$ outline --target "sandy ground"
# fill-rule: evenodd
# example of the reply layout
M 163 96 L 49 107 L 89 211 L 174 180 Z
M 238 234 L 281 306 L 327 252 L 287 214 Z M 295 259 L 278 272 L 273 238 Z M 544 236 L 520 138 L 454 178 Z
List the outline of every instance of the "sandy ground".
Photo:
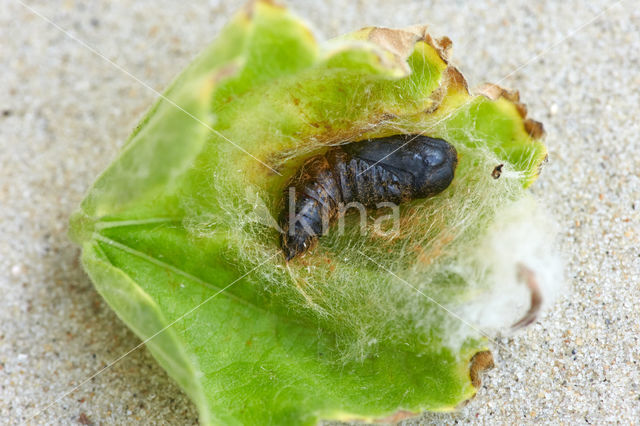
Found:
M 527 1 L 408 1 L 325 1 L 299 0 L 290 3 L 325 39 L 370 24 L 390 26 L 429 23 L 434 34 L 450 36 L 454 42 L 454 59 L 474 86 L 488 80 L 519 89 L 533 117 L 545 122 L 550 160 L 533 190 L 561 224 L 559 237 L 566 260 L 567 292 L 534 325 L 517 335 L 499 340 L 508 350 L 496 348 L 497 368 L 488 373 L 477 397 L 456 414 L 426 414 L 420 422 L 578 423 L 629 422 L 640 420 L 640 308 L 640 119 L 640 14 L 637 1 Z M 68 390 L 138 344 L 138 339 L 123 325 L 100 298 L 78 264 L 78 250 L 66 238 L 67 218 L 98 173 L 113 159 L 124 140 L 156 95 L 14 0 L 0 1 L 0 417 L 3 423 L 23 423 Z M 28 5 L 159 91 L 216 35 L 236 6 L 230 1 L 63 1 L 25 0 Z M 143 348 L 136 351 L 33 418 L 28 423 L 197 423 L 195 407 Z

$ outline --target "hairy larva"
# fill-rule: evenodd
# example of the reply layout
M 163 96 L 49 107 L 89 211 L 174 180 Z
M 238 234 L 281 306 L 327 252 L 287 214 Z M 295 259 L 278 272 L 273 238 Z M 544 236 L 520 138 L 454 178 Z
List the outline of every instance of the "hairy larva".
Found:
M 432 196 L 444 190 L 452 181 L 457 163 L 457 153 L 454 147 L 444 140 L 420 135 L 397 135 L 388 137 L 373 139 L 347 144 L 331 149 L 324 155 L 315 156 L 306 161 L 287 186 L 284 196 L 284 206 L 280 220 L 282 229 L 281 244 L 287 261 L 307 251 L 338 217 L 344 211 L 341 207 L 350 203 L 360 203 L 366 208 L 373 208 L 381 202 L 400 204 L 411 200 Z

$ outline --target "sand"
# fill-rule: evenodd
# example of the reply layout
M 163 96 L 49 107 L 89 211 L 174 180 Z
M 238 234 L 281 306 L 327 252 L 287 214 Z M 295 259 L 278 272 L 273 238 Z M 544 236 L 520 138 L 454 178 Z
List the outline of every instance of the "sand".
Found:
M 479 394 L 456 414 L 424 414 L 420 422 L 576 423 L 629 422 L 640 420 L 640 308 L 640 101 L 640 13 L 635 2 L 525 1 L 408 1 L 290 2 L 324 39 L 367 25 L 403 26 L 427 22 L 435 35 L 449 35 L 454 43 L 454 60 L 474 86 L 488 80 L 519 89 L 532 117 L 545 122 L 550 159 L 533 190 L 559 223 L 559 241 L 565 257 L 567 290 L 529 329 L 501 339 L 495 350 L 497 368 L 486 374 Z M 17 0 L 3 0 L 0 7 L 0 419 L 11 424 L 24 422 L 51 403 L 55 402 L 28 423 L 197 423 L 195 407 L 144 349 L 137 350 L 66 397 L 56 400 L 64 393 L 140 343 L 98 296 L 78 262 L 79 250 L 66 238 L 67 219 L 99 172 L 113 159 L 125 138 L 155 98 L 155 94 L 30 11 Z M 217 33 L 237 6 L 230 1 L 29 1 L 29 5 L 158 91 L 163 89 Z

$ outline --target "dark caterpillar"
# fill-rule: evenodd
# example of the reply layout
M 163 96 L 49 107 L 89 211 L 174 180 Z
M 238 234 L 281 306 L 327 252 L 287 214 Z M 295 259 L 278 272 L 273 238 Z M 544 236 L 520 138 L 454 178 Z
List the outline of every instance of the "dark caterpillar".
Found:
M 280 219 L 282 229 L 281 244 L 287 260 L 304 253 L 316 243 L 319 236 L 325 234 L 327 229 L 344 212 L 343 205 L 354 202 L 361 203 L 366 208 L 372 208 L 382 202 L 401 203 L 415 199 L 432 196 L 444 190 L 452 181 L 457 163 L 457 154 L 455 148 L 444 140 L 418 135 L 398 135 L 357 142 L 330 149 L 325 155 L 318 155 L 307 160 L 290 182 L 284 195 L 284 208 Z

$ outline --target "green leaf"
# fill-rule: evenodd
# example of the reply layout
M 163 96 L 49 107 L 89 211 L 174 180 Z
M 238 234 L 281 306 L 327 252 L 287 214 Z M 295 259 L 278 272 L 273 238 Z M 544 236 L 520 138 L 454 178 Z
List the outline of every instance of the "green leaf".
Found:
M 472 356 L 487 350 L 486 338 L 445 311 L 439 303 L 459 308 L 492 285 L 489 265 L 477 254 L 501 206 L 521 199 L 546 153 L 536 123 L 527 120 L 515 94 L 493 90 L 492 98 L 468 93 L 463 77 L 446 60 L 447 40 L 433 40 L 423 29 L 399 30 L 368 28 L 319 46 L 306 26 L 281 6 L 258 0 L 239 12 L 214 43 L 179 76 L 138 126 L 118 157 L 97 180 L 71 221 L 70 236 L 82 246 L 82 262 L 96 288 L 119 316 L 146 344 L 156 359 L 195 401 L 203 424 L 314 424 L 320 419 L 382 419 L 397 412 L 449 411 L 476 393 L 470 371 Z M 461 156 L 454 185 L 440 196 L 402 208 L 403 233 L 389 239 L 359 234 L 352 225 L 344 235 L 329 235 L 303 261 L 286 264 L 278 246 L 278 232 L 268 225 L 279 212 L 281 195 L 288 180 L 304 160 L 334 144 L 393 134 L 417 132 L 442 137 L 454 144 Z M 504 162 L 511 176 L 494 182 L 490 177 L 491 166 Z

